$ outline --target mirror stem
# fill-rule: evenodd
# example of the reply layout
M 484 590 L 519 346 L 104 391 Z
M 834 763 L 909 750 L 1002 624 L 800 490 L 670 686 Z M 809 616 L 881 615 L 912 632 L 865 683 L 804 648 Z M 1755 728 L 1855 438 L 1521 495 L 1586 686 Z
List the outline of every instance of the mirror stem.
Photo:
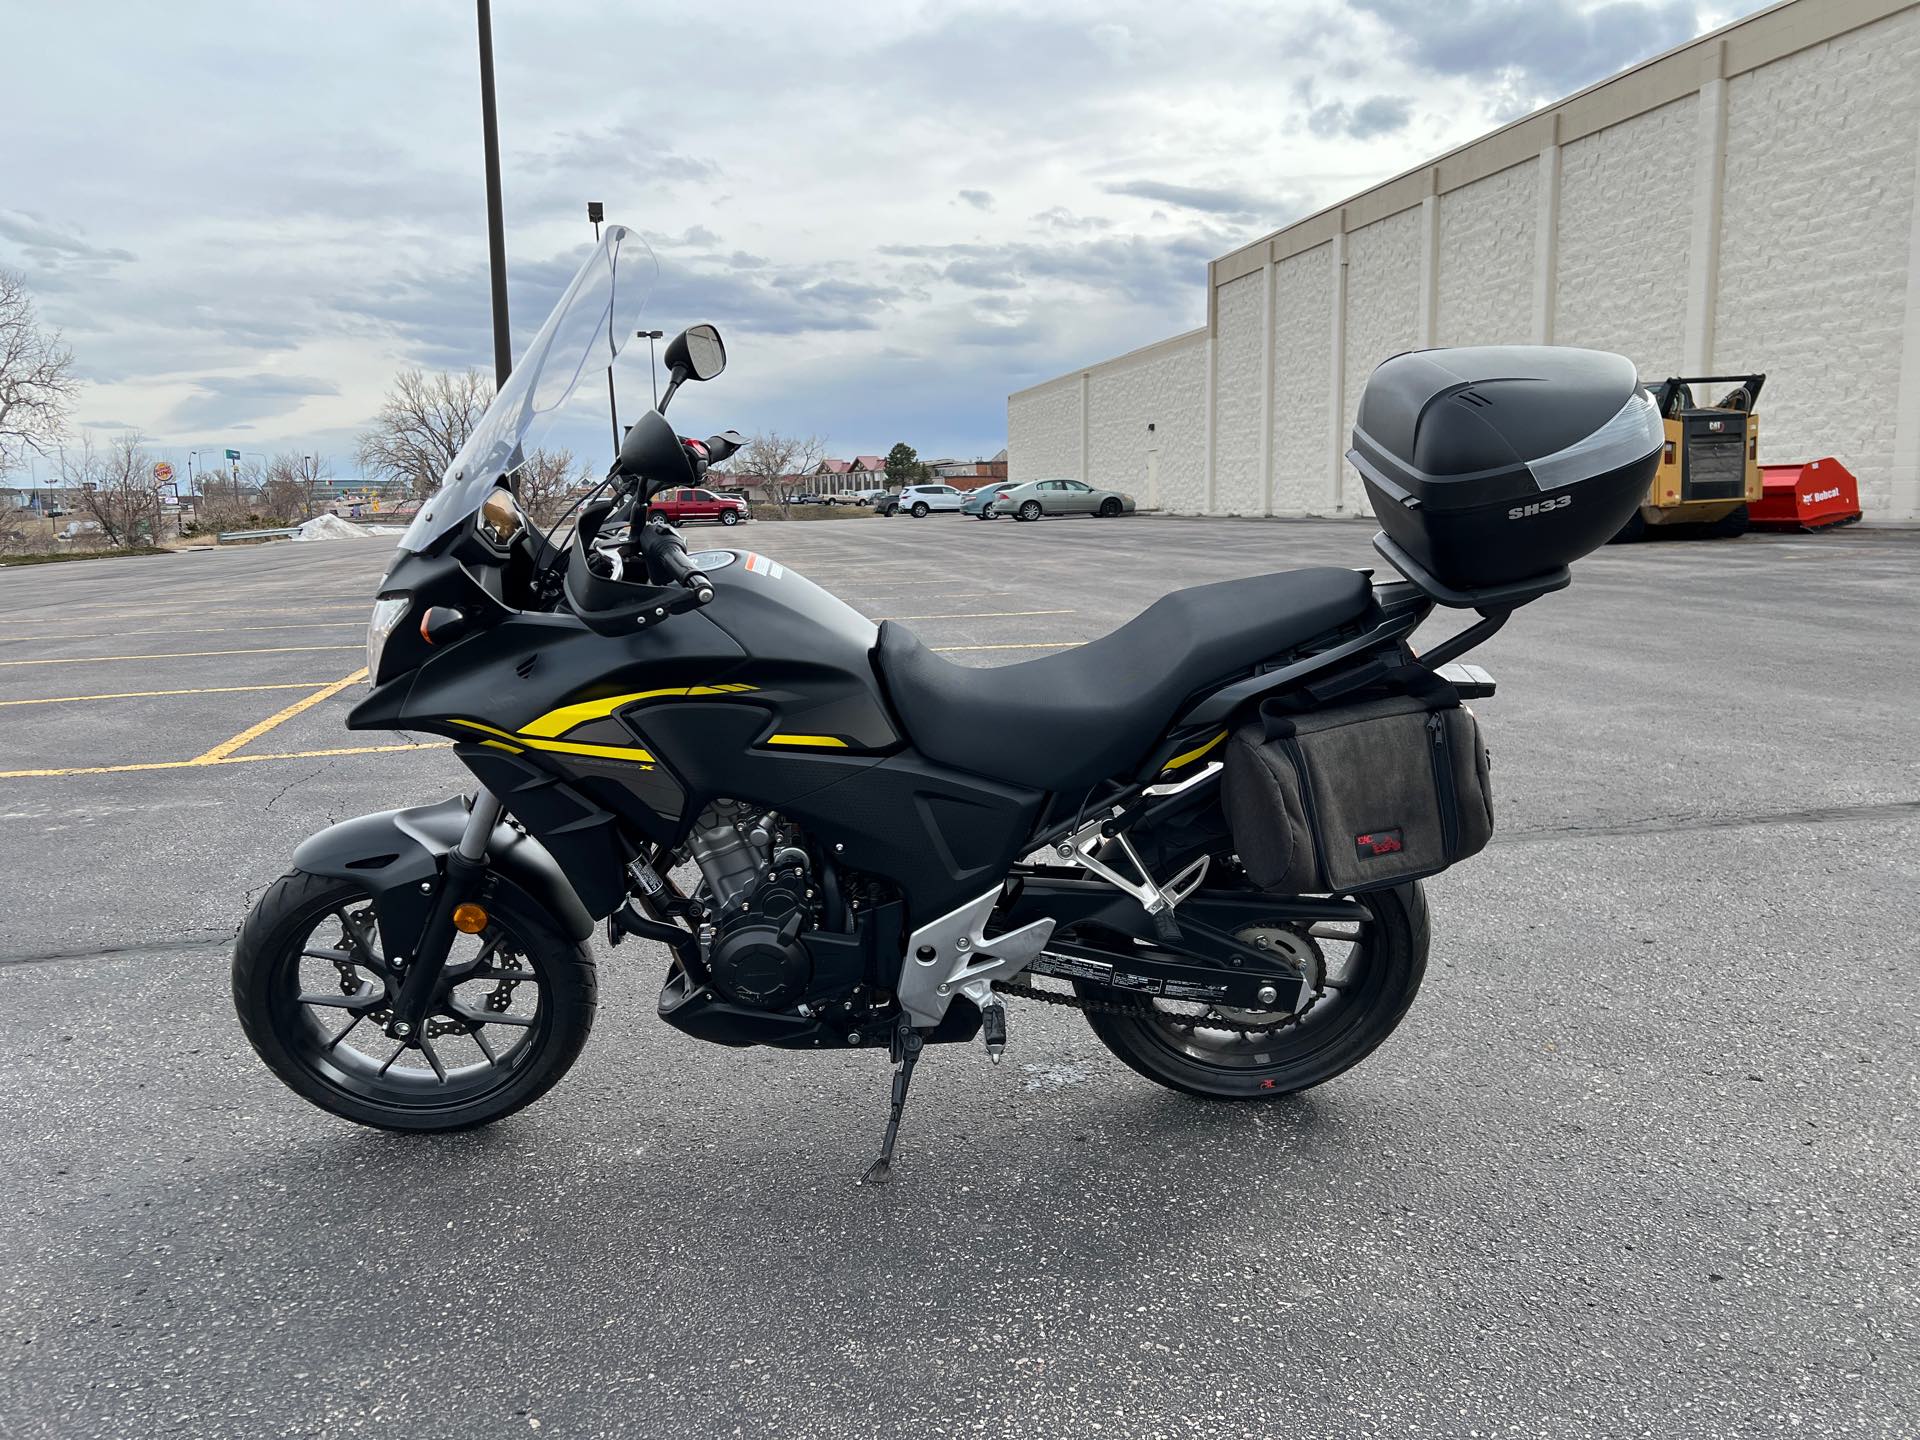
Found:
M 683 368 L 676 365 L 670 373 L 670 381 L 664 395 L 660 397 L 657 409 L 663 414 L 680 386 L 688 376 L 688 372 Z

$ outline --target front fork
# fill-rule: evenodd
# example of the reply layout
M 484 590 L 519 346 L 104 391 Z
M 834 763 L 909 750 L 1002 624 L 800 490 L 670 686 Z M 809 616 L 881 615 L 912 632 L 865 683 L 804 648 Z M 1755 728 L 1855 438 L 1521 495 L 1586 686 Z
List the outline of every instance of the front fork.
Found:
M 446 854 L 446 867 L 437 896 L 412 954 L 389 956 L 389 964 L 401 971 L 401 982 L 387 1025 L 388 1036 L 411 1045 L 418 1043 L 437 995 L 455 934 L 454 911 L 458 906 L 481 895 L 487 873 L 486 844 L 503 811 L 499 799 L 483 786 L 474 795 L 459 843 Z

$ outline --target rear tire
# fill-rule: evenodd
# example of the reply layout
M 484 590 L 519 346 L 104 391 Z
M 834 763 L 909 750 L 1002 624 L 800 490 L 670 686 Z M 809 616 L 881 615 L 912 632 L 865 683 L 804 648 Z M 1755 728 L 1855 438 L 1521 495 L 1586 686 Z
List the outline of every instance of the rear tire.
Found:
M 1185 1024 L 1129 993 L 1076 981 L 1078 992 L 1086 999 L 1143 1005 L 1138 1016 L 1090 1010 L 1084 1013 L 1095 1034 L 1115 1056 L 1148 1080 L 1199 1098 L 1221 1100 L 1270 1100 L 1327 1082 L 1366 1058 L 1397 1028 L 1417 994 L 1425 971 L 1429 941 L 1429 917 L 1423 891 L 1416 882 L 1361 896 L 1374 916 L 1355 945 L 1340 988 L 1323 994 L 1298 1024 L 1251 1038 Z
M 345 933 L 344 916 L 364 914 L 370 896 L 361 884 L 294 870 L 268 887 L 241 927 L 232 968 L 233 1000 L 247 1038 L 268 1067 L 295 1092 L 334 1115 L 371 1127 L 414 1133 L 465 1130 L 491 1123 L 537 1100 L 565 1074 L 580 1053 L 591 1030 L 597 1001 L 595 964 L 587 945 L 569 940 L 544 913 L 496 896 L 487 903 L 492 919 L 479 940 L 496 942 L 481 960 L 526 978 L 493 989 L 508 992 L 504 1005 L 489 1004 L 485 987 L 499 970 L 465 983 L 479 988 L 452 992 L 480 1023 L 443 1033 L 430 1070 L 423 1049 L 412 1049 L 380 1068 L 377 1063 L 400 1042 L 383 1039 L 379 1018 L 361 1011 L 380 1004 L 386 946 L 373 930 L 359 947 L 333 946 L 349 962 L 328 992 L 321 989 L 339 961 L 304 954 Z M 359 983 L 368 1002 L 344 993 L 349 983 Z M 437 1024 L 454 1017 L 440 1011 Z
M 1712 525 L 1710 532 L 1714 538 L 1736 538 L 1747 533 L 1750 525 L 1750 511 L 1747 504 L 1743 503 Z
M 929 513 L 929 506 L 924 502 L 917 502 L 912 507 L 910 512 L 914 518 L 918 519 L 925 518 Z
M 1016 513 L 1016 519 L 1025 522 L 1031 522 L 1039 520 L 1043 513 L 1041 503 L 1035 500 L 1030 500 L 1020 505 Z

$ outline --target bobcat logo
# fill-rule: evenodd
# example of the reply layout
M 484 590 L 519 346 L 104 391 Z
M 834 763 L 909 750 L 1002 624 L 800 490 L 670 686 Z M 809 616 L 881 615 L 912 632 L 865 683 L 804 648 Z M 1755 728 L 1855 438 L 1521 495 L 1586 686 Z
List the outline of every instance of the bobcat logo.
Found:
M 1507 519 L 1514 520 L 1530 517 L 1564 508 L 1570 505 L 1573 497 L 1569 495 L 1563 495 L 1553 499 L 1510 508 L 1507 513 Z

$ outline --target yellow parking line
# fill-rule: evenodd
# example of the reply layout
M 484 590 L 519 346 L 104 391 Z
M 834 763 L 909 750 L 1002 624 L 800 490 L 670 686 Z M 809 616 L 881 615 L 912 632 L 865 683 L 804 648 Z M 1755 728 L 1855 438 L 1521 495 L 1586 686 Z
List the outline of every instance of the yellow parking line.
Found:
M 200 652 L 163 652 L 150 654 L 68 657 L 0 661 L 0 668 L 37 665 L 117 662 L 181 658 L 197 658 L 234 655 L 336 651 L 357 651 L 365 648 L 360 644 L 274 647 L 247 649 L 213 650 Z
M 147 762 L 102 766 L 0 771 L 0 778 L 35 778 L 106 774 L 208 767 L 218 765 L 385 753 L 450 747 L 451 742 L 420 742 L 405 744 L 333 748 L 281 753 L 230 755 L 214 760 L 195 759 L 158 762 Z
M 365 678 L 369 672 L 363 667 L 336 681 L 222 742 L 195 758 L 195 763 L 208 764 L 220 761 L 271 730 Z
M 333 682 L 311 681 L 278 683 L 255 685 L 106 693 L 102 694 L 29 698 L 25 699 L 0 700 L 0 707 L 115 700 L 120 699 L 198 695 L 216 693 L 245 693 L 259 691 L 294 689 L 315 689 Z
M 44 640 L 108 639 L 147 635 L 185 635 L 263 631 L 296 630 L 318 628 L 357 629 L 361 622 L 348 619 L 332 622 L 308 622 L 183 628 L 175 627 L 97 632 L 52 632 L 36 635 L 0 635 L 0 643 L 25 643 Z
M 963 651 L 976 651 L 1077 648 L 1084 642 L 1035 642 L 1023 643 L 969 645 L 930 647 L 935 653 Z

